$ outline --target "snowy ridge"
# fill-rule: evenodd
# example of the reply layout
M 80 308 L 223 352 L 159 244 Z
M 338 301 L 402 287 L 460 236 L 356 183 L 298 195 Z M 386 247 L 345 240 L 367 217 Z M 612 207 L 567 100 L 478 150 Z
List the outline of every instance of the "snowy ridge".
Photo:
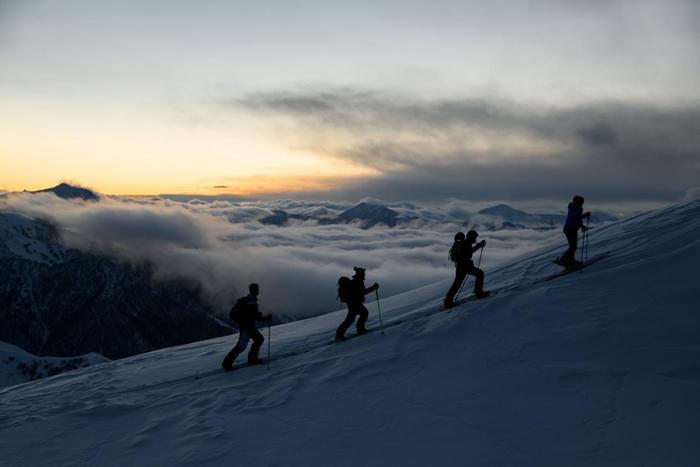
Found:
M 376 332 L 338 345 L 329 343 L 344 311 L 272 327 L 272 367 L 241 368 L 229 374 L 219 370 L 220 359 L 233 344 L 231 336 L 156 351 L 0 390 L 0 451 L 8 465 L 619 465 L 693 465 L 700 456 L 696 440 L 700 426 L 700 319 L 697 312 L 700 290 L 695 271 L 700 258 L 700 201 L 647 213 L 590 231 L 590 255 L 610 254 L 584 270 L 545 281 L 559 270 L 550 260 L 565 248 L 556 244 L 487 273 L 486 288 L 502 292 L 486 300 L 466 302 L 449 313 L 441 312 L 440 302 L 452 278 L 381 301 L 386 334 Z M 368 298 L 371 327 L 378 327 L 375 303 Z
M 106 358 L 96 353 L 90 353 L 82 356 L 72 357 L 38 357 L 27 352 L 16 346 L 0 341 L 0 387 L 15 385 L 63 373 L 69 371 L 110 361 Z
M 39 263 L 51 264 L 62 261 L 65 255 L 65 248 L 58 244 L 58 234 L 55 227 L 44 221 L 30 218 L 21 214 L 0 212 L 0 257 L 15 257 Z
M 76 357 L 93 352 L 114 358 L 230 333 L 230 327 L 213 316 L 211 308 L 200 296 L 199 290 L 189 284 L 176 281 L 155 281 L 150 267 L 124 264 L 109 256 L 92 254 L 65 246 L 60 240 L 59 228 L 47 221 L 12 212 L 0 212 L 0 332 L 0 341 L 7 342 L 37 355 Z M 38 377 L 55 371 L 43 370 L 35 369 L 31 376 Z

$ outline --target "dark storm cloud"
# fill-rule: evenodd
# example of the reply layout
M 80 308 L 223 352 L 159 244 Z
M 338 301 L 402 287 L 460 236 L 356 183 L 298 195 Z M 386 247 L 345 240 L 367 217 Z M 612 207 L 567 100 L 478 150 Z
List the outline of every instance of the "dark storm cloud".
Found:
M 576 193 L 584 193 L 590 198 L 598 201 L 623 200 L 646 201 L 673 200 L 684 194 L 684 190 L 664 179 L 654 178 L 643 172 L 621 168 L 598 168 L 587 166 L 554 167 L 543 165 L 510 165 L 435 168 L 425 172 L 418 170 L 395 171 L 378 178 L 371 178 L 362 183 L 350 186 L 336 196 L 359 198 L 368 193 L 392 201 L 413 197 L 429 201 L 437 201 L 453 197 L 464 199 L 487 201 L 497 199 L 513 201 L 542 200 L 566 200 Z M 680 182 L 687 185 L 697 180 L 697 175 L 686 175 L 679 171 L 677 175 Z
M 529 118 L 529 114 L 511 102 L 481 99 L 468 99 L 456 101 L 428 101 L 412 100 L 399 95 L 342 88 L 335 90 L 296 93 L 286 92 L 256 93 L 240 99 L 226 99 L 219 102 L 225 106 L 242 107 L 261 112 L 277 115 L 285 115 L 304 121 L 336 126 L 340 129 L 370 129 L 379 123 L 383 129 L 396 128 L 407 128 L 440 131 L 441 128 L 472 123 L 489 124 L 494 127 L 505 128 L 522 125 L 521 121 Z
M 293 144 L 323 155 L 345 159 L 381 170 L 382 176 L 348 186 L 334 195 L 339 198 L 374 196 L 386 199 L 437 199 L 448 197 L 463 197 L 483 199 L 536 199 L 569 196 L 573 189 L 607 200 L 678 200 L 700 177 L 700 109 L 697 105 L 671 106 L 618 102 L 601 102 L 569 108 L 529 105 L 498 99 L 419 100 L 385 93 L 341 89 L 321 92 L 281 92 L 251 95 L 242 99 L 222 101 L 225 106 L 233 106 L 285 121 L 293 128 Z
M 591 127 L 582 129 L 579 133 L 584 141 L 594 145 L 607 145 L 614 146 L 618 140 L 617 135 L 611 126 L 604 124 L 598 124 Z

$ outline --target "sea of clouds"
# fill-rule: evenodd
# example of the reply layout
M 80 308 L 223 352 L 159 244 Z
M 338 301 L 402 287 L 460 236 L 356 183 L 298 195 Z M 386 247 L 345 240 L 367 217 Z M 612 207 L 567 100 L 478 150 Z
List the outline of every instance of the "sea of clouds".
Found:
M 280 208 L 291 214 L 313 215 L 319 218 L 331 218 L 354 205 L 350 203 L 287 200 L 265 201 L 188 200 L 180 201 L 158 197 L 103 197 L 98 201 L 65 200 L 50 193 L 14 193 L 0 198 L 0 209 L 50 221 L 59 227 L 62 242 L 72 248 L 111 256 L 130 263 L 149 262 L 155 266 L 156 279 L 183 278 L 201 286 L 203 297 L 223 316 L 236 297 L 246 293 L 247 283 L 256 282 L 261 285 L 260 306 L 283 320 L 297 319 L 337 310 L 343 306 L 336 299 L 336 285 L 339 275 L 352 275 L 353 265 L 367 268 L 367 284 L 380 283 L 380 295 L 385 297 L 438 281 L 449 287 L 454 273 L 453 265 L 448 259 L 448 251 L 456 231 L 465 231 L 479 221 L 474 208 L 464 201 L 452 200 L 438 206 L 426 207 L 408 203 L 386 204 L 404 217 L 412 217 L 411 221 L 392 228 L 380 224 L 365 230 L 357 223 L 324 225 L 315 220 L 292 220 L 285 226 L 265 225 L 258 221 Z M 563 244 L 560 230 L 519 230 L 482 231 L 480 238 L 487 241 L 482 263 L 488 288 L 488 270 L 520 254 L 542 246 Z

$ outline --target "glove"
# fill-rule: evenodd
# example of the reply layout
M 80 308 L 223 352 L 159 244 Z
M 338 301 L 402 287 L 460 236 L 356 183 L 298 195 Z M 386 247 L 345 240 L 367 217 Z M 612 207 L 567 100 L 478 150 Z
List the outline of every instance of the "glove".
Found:
M 263 317 L 263 321 L 268 323 L 272 321 L 272 316 L 270 315 Z
M 375 291 L 378 290 L 379 286 L 379 284 L 375 282 L 373 285 L 373 288 Z
M 588 228 L 585 225 L 581 225 L 581 229 L 584 233 Z
M 481 245 L 482 249 L 486 244 L 486 241 L 484 240 L 482 240 Z
M 586 212 L 583 216 L 584 217 L 589 218 L 590 220 L 591 212 L 590 211 Z

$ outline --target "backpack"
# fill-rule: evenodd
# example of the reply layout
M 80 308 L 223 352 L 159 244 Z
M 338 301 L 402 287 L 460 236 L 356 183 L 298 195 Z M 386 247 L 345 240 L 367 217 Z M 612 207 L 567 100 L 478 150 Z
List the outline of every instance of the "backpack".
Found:
M 449 251 L 449 259 L 454 262 L 459 262 L 460 259 L 462 255 L 463 247 L 463 242 L 455 241 L 451 247 Z
M 337 288 L 338 293 L 337 298 L 339 298 L 341 302 L 346 303 L 351 299 L 352 293 L 352 280 L 345 276 L 343 276 L 338 279 Z
M 243 316 L 247 303 L 247 297 L 242 297 L 237 299 L 234 305 L 231 309 L 229 313 L 229 318 L 234 321 L 240 322 Z

